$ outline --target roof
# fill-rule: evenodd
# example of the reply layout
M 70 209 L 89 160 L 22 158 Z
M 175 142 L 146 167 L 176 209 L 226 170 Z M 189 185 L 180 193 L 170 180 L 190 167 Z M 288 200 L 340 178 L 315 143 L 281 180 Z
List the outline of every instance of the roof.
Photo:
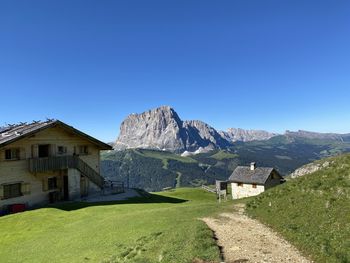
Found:
M 266 167 L 258 167 L 253 170 L 251 170 L 249 166 L 238 166 L 233 172 L 231 175 L 228 180 L 232 182 L 248 183 L 253 184 L 257 184 L 264 185 L 267 180 L 271 174 L 274 170 L 274 168 Z
M 51 120 L 51 119 L 44 122 L 39 121 L 35 121 L 31 123 L 27 124 L 28 123 L 22 123 L 0 128 L 0 148 L 26 137 L 30 136 L 45 129 L 58 126 L 64 129 L 74 133 L 83 138 L 89 141 L 97 146 L 102 150 L 112 150 L 111 146 L 78 130 L 73 127 L 66 124 L 58 120 Z

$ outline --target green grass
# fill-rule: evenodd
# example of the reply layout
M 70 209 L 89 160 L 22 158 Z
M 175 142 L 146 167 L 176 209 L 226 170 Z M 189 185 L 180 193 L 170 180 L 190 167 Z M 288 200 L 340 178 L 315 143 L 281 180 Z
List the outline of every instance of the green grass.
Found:
M 229 159 L 238 158 L 238 156 L 239 155 L 235 154 L 225 151 L 218 151 L 218 152 L 211 156 L 210 157 L 215 159 L 218 160 Z
M 168 168 L 168 160 L 174 160 L 185 163 L 196 163 L 196 161 L 189 157 L 184 157 L 180 155 L 169 152 L 163 151 L 149 150 L 139 149 L 135 149 L 134 152 L 145 157 L 154 158 L 162 160 L 163 164 L 163 168 L 166 169 Z
M 341 263 L 350 262 L 350 154 L 327 159 L 332 164 L 327 168 L 316 172 L 296 179 L 292 179 L 283 185 L 272 189 L 251 200 L 247 206 L 247 210 L 250 215 L 260 220 L 274 228 L 306 254 L 310 255 L 316 262 L 339 262 Z
M 144 262 L 192 262 L 193 259 L 197 258 L 209 261 L 219 261 L 219 251 L 212 237 L 212 233 L 203 222 L 197 219 L 207 216 L 213 215 L 227 208 L 231 202 L 218 204 L 214 195 L 200 189 L 182 188 L 175 191 L 153 194 L 147 198 L 136 198 L 122 202 L 90 204 L 84 203 L 68 203 L 7 216 L 0 218 L 0 256 L 1 262 Z

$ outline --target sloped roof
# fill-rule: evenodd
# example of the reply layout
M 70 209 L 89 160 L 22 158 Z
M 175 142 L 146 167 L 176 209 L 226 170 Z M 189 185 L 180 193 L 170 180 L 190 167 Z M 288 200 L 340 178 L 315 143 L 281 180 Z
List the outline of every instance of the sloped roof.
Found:
M 274 170 L 274 168 L 266 167 L 258 167 L 253 170 L 251 170 L 249 166 L 238 166 L 233 172 L 231 175 L 228 180 L 232 182 L 246 183 L 263 185 L 269 177 Z
M 18 124 L 0 128 L 0 148 L 5 146 L 18 140 L 31 135 L 48 128 L 53 127 L 59 126 L 64 129 L 74 133 L 83 138 L 98 146 L 102 150 L 112 150 L 111 146 L 76 129 L 75 128 L 64 123 L 58 120 L 50 120 L 43 122 L 23 123 Z

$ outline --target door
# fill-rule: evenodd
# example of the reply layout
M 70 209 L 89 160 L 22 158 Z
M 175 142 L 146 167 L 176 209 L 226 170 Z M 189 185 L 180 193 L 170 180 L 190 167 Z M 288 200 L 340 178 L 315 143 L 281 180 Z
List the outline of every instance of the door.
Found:
M 63 197 L 65 201 L 68 201 L 69 199 L 69 195 L 68 180 L 68 176 L 66 175 L 64 176 L 63 177 Z
M 80 185 L 81 197 L 86 197 L 88 194 L 88 182 L 86 177 L 85 176 L 81 176 Z
M 49 157 L 49 144 L 45 144 L 47 145 L 39 145 L 38 148 L 38 157 L 41 158 L 45 157 Z

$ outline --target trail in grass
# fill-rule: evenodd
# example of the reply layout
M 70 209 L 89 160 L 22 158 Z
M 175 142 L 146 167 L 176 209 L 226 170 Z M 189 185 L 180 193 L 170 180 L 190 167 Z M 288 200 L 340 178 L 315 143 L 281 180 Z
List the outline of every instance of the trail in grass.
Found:
M 219 218 L 203 218 L 204 222 L 214 231 L 218 241 L 218 245 L 222 247 L 225 261 L 226 263 L 241 262 L 261 262 L 278 263 L 289 262 L 310 263 L 312 262 L 305 258 L 289 243 L 280 237 L 269 228 L 259 222 L 244 215 L 244 204 L 236 205 L 233 213 L 222 213 Z

